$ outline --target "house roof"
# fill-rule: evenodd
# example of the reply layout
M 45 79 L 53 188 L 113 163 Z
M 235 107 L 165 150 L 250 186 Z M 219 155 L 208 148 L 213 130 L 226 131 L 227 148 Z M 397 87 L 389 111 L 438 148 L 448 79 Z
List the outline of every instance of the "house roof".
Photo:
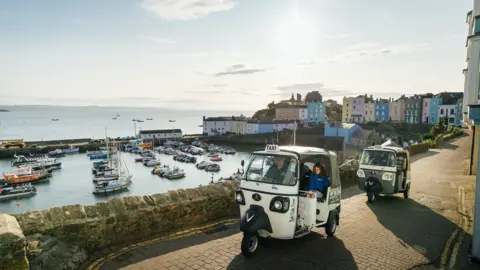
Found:
M 296 122 L 293 120 L 274 120 L 270 121 L 260 120 L 250 120 L 246 122 L 250 124 L 288 124 Z
M 156 134 L 173 133 L 182 133 L 182 130 L 180 129 L 163 129 L 161 130 L 141 130 L 140 129 L 139 134 Z
M 377 131 L 373 130 L 367 130 L 362 128 L 358 128 L 352 135 L 352 137 L 365 139 L 369 138 L 369 136 L 373 133 Z
M 275 108 L 307 108 L 307 106 L 305 105 L 300 105 L 294 104 L 296 105 L 290 104 L 286 104 L 283 103 L 275 105 Z

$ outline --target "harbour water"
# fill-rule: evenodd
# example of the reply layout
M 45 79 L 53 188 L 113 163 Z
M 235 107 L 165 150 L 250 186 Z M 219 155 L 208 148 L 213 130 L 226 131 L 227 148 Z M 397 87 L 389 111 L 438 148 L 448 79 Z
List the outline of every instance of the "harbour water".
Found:
M 122 152 L 122 156 L 130 172 L 133 173 L 133 182 L 127 191 L 106 196 L 96 196 L 92 194 L 94 185 L 92 181 L 92 163 L 85 154 L 75 154 L 60 158 L 62 162 L 62 170 L 53 171 L 53 176 L 49 183 L 40 184 L 36 185 L 37 189 L 37 194 L 33 197 L 5 202 L 0 202 L 0 212 L 9 213 L 19 213 L 34 210 L 46 209 L 58 206 L 77 204 L 91 204 L 117 197 L 141 195 L 149 195 L 157 193 L 161 193 L 173 190 L 198 187 L 200 185 L 208 185 L 211 180 L 212 173 L 197 169 L 193 163 L 181 163 L 173 160 L 173 156 L 155 153 L 157 157 L 161 160 L 163 164 L 176 165 L 185 170 L 186 174 L 186 178 L 175 180 L 170 180 L 156 176 L 151 174 L 152 167 L 146 167 L 141 163 L 135 163 L 134 159 L 139 156 L 135 154 L 127 153 Z M 223 161 L 219 162 L 221 168 L 220 172 L 213 173 L 215 182 L 221 177 L 228 178 L 242 166 L 240 164 L 242 159 L 247 160 L 250 155 L 246 152 L 238 152 L 234 155 L 222 155 Z M 9 160 L 0 160 L 0 172 L 10 172 L 12 168 Z M 203 158 L 208 159 L 206 155 L 204 156 L 197 156 L 199 163 Z
M 23 139 L 30 141 L 89 138 L 105 138 L 105 127 L 107 127 L 108 136 L 113 138 L 117 137 L 134 136 L 135 130 L 160 129 L 168 129 L 177 128 L 182 129 L 183 134 L 197 134 L 202 133 L 202 116 L 224 116 L 244 114 L 247 112 L 198 111 L 177 110 L 142 107 L 138 108 L 128 107 L 72 107 L 50 106 L 1 106 L 0 108 L 9 110 L 9 112 L 0 112 L 0 140 L 7 139 Z M 142 123 L 133 122 L 132 119 L 144 120 Z M 53 122 L 52 119 L 59 119 Z M 168 121 L 175 120 L 175 122 Z

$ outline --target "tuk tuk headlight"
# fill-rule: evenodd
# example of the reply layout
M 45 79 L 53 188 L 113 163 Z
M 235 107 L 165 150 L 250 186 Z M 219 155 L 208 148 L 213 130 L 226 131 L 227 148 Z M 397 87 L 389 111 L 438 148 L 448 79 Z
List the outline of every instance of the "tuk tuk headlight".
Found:
M 289 209 L 290 205 L 290 198 L 278 196 L 273 198 L 270 204 L 270 210 L 274 212 L 282 213 L 286 213 Z
M 357 176 L 361 178 L 364 178 L 365 176 L 365 172 L 361 169 L 360 168 L 357 172 Z
M 243 192 L 241 190 L 237 190 L 236 192 L 235 199 L 238 204 L 245 205 L 245 201 Z
M 394 178 L 394 174 L 392 173 L 383 173 L 382 178 L 382 180 L 388 181 L 392 181 Z

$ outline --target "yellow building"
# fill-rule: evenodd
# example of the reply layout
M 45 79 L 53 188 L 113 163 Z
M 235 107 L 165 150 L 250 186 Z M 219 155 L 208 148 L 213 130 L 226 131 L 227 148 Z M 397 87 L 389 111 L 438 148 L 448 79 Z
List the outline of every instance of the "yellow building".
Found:
M 351 97 L 344 97 L 343 99 L 342 118 L 342 122 L 346 122 L 350 123 L 353 122 L 352 111 L 353 103 L 355 98 Z

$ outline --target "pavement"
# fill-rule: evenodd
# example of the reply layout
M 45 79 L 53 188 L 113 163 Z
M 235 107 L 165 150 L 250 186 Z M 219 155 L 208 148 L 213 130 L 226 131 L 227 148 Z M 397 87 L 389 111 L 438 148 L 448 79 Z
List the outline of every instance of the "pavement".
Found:
M 213 225 L 167 235 L 121 249 L 105 249 L 98 253 L 87 269 L 263 269 L 479 269 L 468 262 L 468 253 L 471 237 L 474 186 L 475 178 L 471 176 L 463 176 L 463 161 L 470 153 L 471 136 L 464 136 L 428 152 L 412 157 L 412 187 L 410 199 L 404 199 L 402 195 L 381 197 L 373 204 L 366 204 L 366 196 L 355 186 L 343 190 L 342 210 L 340 224 L 334 237 L 327 237 L 323 229 L 317 229 L 312 233 L 302 238 L 293 240 L 272 240 L 269 246 L 260 249 L 254 257 L 246 259 L 240 254 L 241 235 L 237 220 L 229 220 Z

